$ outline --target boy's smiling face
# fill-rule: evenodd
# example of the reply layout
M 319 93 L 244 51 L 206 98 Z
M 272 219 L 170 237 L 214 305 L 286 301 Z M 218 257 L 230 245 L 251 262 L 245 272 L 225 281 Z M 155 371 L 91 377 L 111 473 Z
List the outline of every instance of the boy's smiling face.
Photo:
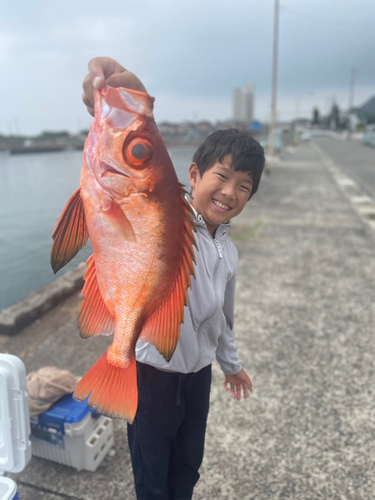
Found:
M 192 163 L 189 169 L 189 177 L 190 183 L 193 189 L 193 196 L 192 205 L 205 221 L 210 234 L 214 237 L 215 232 L 219 224 L 225 222 L 239 214 L 243 209 L 250 197 L 253 184 L 251 176 L 248 172 L 236 171 L 231 167 L 232 155 L 226 155 L 221 162 L 217 161 L 211 168 L 205 171 L 201 178 L 196 163 Z

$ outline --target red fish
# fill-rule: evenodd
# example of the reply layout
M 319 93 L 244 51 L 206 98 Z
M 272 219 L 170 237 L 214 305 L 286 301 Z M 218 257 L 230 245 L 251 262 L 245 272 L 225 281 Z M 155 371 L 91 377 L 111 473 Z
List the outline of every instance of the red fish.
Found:
M 83 292 L 84 298 L 79 315 L 80 334 L 84 338 L 114 332 L 113 344 L 80 381 L 74 394 L 75 398 L 82 401 L 89 395 L 88 403 L 100 413 L 126 419 L 131 423 L 136 415 L 138 396 L 136 375 L 135 346 L 138 338 L 153 344 L 168 362 L 171 358 L 177 343 L 187 301 L 187 289 L 191 284 L 190 276 L 194 274 L 194 225 L 190 206 L 184 197 L 185 190 L 178 180 L 168 153 L 153 118 L 153 99 L 147 93 L 121 88 L 110 88 L 95 92 L 95 117 L 85 144 L 80 186 L 67 203 L 54 230 L 51 263 L 54 273 L 62 268 L 86 243 L 89 236 L 95 253 L 88 259 Z

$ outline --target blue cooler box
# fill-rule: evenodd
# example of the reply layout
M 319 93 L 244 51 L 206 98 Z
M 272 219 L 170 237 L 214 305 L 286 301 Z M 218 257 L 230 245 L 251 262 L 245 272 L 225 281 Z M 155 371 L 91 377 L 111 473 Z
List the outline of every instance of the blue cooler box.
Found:
M 32 455 L 72 467 L 78 470 L 84 470 L 95 471 L 109 451 L 113 446 L 113 428 L 112 419 L 98 414 L 87 405 L 86 401 L 80 402 L 73 399 L 71 394 L 65 396 L 56 403 L 46 412 L 30 419 L 31 427 Z

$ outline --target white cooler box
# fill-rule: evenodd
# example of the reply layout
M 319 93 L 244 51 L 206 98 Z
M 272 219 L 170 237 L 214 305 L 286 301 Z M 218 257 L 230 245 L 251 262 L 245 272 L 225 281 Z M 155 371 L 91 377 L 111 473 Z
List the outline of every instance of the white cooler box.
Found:
M 3 500 L 19 500 L 19 497 L 17 491 L 17 487 L 15 482 L 9 478 L 4 477 L 0 477 L 0 499 Z
M 71 393 L 62 398 L 43 414 L 31 418 L 31 431 L 32 451 L 33 455 L 42 458 L 69 466 L 79 470 L 95 471 L 114 444 L 112 419 L 98 414 L 87 405 L 86 401 L 80 402 L 73 399 Z
M 15 356 L 7 354 L 0 353 L 0 500 L 19 500 L 16 483 L 12 479 L 1 476 L 6 472 L 16 473 L 23 470 L 31 458 L 31 444 L 29 439 L 30 429 L 28 398 L 26 387 L 26 371 L 23 362 Z

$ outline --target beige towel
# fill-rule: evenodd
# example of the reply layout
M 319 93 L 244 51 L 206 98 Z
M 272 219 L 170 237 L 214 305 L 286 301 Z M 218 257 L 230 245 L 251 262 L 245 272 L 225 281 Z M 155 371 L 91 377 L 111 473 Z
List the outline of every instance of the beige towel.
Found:
M 27 375 L 27 388 L 29 396 L 29 402 L 30 416 L 36 416 L 46 411 L 57 401 L 65 395 L 73 392 L 75 389 L 80 377 L 75 377 L 67 370 L 63 370 L 53 366 L 49 367 L 44 367 L 35 372 L 32 372 Z

